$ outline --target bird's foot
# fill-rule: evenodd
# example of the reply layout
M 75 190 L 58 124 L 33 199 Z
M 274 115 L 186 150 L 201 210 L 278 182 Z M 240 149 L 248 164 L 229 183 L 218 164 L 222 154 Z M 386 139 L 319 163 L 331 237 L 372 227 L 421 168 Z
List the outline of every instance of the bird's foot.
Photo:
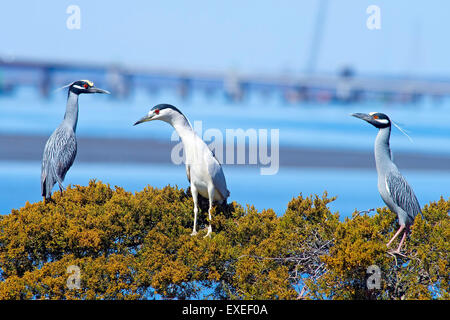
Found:
M 193 230 L 191 234 L 191 236 L 196 236 L 197 235 L 197 231 L 195 230 Z
M 207 233 L 204 237 L 204 238 L 211 237 L 212 229 L 211 225 L 209 225 Z
M 392 250 L 388 251 L 388 255 L 389 253 L 390 255 L 395 257 L 396 256 L 402 257 L 405 258 L 409 259 L 408 258 L 408 257 L 402 253 L 397 249 L 396 250 Z
M 55 199 L 54 201 L 53 198 L 49 197 L 50 198 L 43 197 L 43 203 L 46 204 L 51 203 L 55 203 Z

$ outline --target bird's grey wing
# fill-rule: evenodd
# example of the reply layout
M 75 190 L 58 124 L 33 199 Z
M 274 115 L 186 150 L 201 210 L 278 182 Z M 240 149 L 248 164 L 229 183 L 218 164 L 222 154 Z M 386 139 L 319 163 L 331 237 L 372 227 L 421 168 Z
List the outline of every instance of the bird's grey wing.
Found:
M 412 189 L 409 185 L 405 178 L 398 172 L 392 172 L 386 176 L 386 184 L 388 191 L 392 198 L 395 204 L 404 210 L 413 221 L 415 217 L 418 213 L 421 213 L 420 205 Z
M 55 157 L 53 157 L 53 163 L 55 167 L 56 172 L 61 179 L 65 179 L 64 178 L 67 172 L 72 165 L 76 156 L 77 150 L 77 143 L 76 139 L 75 134 L 72 130 L 63 130 L 62 128 L 56 132 L 55 138 L 54 149 Z
M 41 172 L 41 192 L 43 196 L 49 196 L 51 187 L 57 182 L 62 186 L 62 182 L 68 170 L 72 164 L 75 158 L 77 148 L 75 134 L 72 129 L 61 125 L 52 134 L 47 141 L 44 149 Z
M 215 157 L 213 153 L 211 151 L 211 156 L 207 158 L 208 170 L 209 173 L 213 181 L 214 186 L 219 192 L 222 196 L 225 199 L 229 197 L 230 193 L 228 189 L 227 188 L 225 177 L 221 166 L 219 162 Z

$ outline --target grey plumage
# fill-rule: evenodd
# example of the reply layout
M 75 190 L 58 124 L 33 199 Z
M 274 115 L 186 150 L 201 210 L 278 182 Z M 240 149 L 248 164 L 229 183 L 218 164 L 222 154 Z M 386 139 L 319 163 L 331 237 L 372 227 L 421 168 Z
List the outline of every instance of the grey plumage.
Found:
M 53 186 L 58 183 L 60 190 L 63 191 L 64 187 L 62 183 L 68 170 L 72 165 L 76 156 L 77 150 L 77 143 L 75 133 L 72 129 L 68 127 L 64 121 L 53 133 L 48 140 L 45 147 L 43 157 L 41 173 L 41 186 L 42 196 L 50 199 Z
M 389 142 L 391 130 L 390 122 L 387 118 L 389 125 L 380 128 L 375 141 L 375 159 L 378 176 L 378 189 L 383 200 L 392 212 L 397 213 L 400 225 L 411 225 L 413 222 L 415 217 L 420 211 L 420 206 L 412 189 L 406 180 L 401 174 L 392 159 L 392 155 Z
M 387 115 L 380 113 L 373 113 L 367 114 L 357 113 L 352 115 L 366 121 L 379 129 L 375 142 L 375 160 L 378 176 L 378 190 L 383 200 L 390 210 L 397 214 L 400 227 L 394 237 L 388 242 L 388 247 L 403 229 L 406 229 L 402 239 L 398 248 L 395 252 L 400 254 L 400 249 L 405 239 L 410 226 L 412 225 L 417 214 L 421 213 L 420 205 L 412 189 L 406 180 L 401 174 L 392 159 L 392 155 L 389 142 L 391 131 L 391 121 Z
M 421 209 L 418 201 L 412 189 L 409 185 L 405 178 L 398 172 L 390 172 L 386 177 L 386 184 L 388 191 L 391 196 L 392 200 L 398 208 L 393 212 L 402 212 L 398 214 L 399 224 L 402 225 L 412 225 L 417 214 L 421 213 Z
M 76 130 L 78 119 L 78 95 L 84 93 L 110 93 L 94 87 L 93 83 L 87 80 L 80 80 L 69 85 L 68 96 L 65 115 L 62 122 L 52 134 L 46 143 L 43 154 L 41 173 L 41 195 L 47 199 L 51 198 L 53 186 L 57 183 L 62 192 L 64 189 L 63 182 L 66 174 L 72 165 L 75 159 L 77 151 Z

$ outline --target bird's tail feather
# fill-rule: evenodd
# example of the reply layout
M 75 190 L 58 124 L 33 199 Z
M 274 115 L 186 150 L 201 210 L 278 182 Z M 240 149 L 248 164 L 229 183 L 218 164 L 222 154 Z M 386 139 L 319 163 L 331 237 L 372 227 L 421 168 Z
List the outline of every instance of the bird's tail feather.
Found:
M 46 170 L 46 174 L 45 177 L 42 182 L 42 196 L 48 199 L 51 198 L 52 191 L 53 187 L 57 181 L 57 178 L 55 170 L 50 166 L 47 166 Z
M 53 180 L 53 176 L 52 174 L 48 174 L 42 183 L 42 196 L 48 199 L 49 198 L 51 197 L 51 192 L 53 187 L 56 182 L 54 178 Z

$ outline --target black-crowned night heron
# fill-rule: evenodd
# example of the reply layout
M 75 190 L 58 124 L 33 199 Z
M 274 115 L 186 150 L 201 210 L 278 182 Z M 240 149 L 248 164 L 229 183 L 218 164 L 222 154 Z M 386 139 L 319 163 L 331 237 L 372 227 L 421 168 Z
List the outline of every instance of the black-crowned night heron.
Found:
M 213 202 L 217 201 L 221 203 L 226 201 L 230 194 L 227 188 L 225 177 L 222 168 L 220 164 L 206 144 L 195 132 L 192 128 L 188 120 L 178 108 L 168 104 L 159 104 L 151 109 L 148 114 L 134 124 L 135 125 L 148 121 L 159 120 L 164 121 L 172 125 L 182 140 L 185 156 L 187 177 L 190 184 L 194 205 L 194 221 L 193 230 L 191 235 L 197 235 L 196 226 L 198 207 L 198 193 L 209 200 L 209 208 L 208 212 L 209 224 L 207 233 L 205 237 L 210 236 L 212 231 L 211 222 L 211 211 L 213 207 Z
M 390 210 L 397 214 L 400 227 L 387 245 L 389 247 L 394 239 L 404 230 L 403 236 L 397 249 L 391 252 L 395 254 L 400 254 L 400 250 L 412 225 L 417 214 L 422 212 L 418 201 L 412 189 L 409 185 L 406 180 L 400 173 L 397 167 L 392 160 L 390 146 L 389 142 L 391 130 L 391 121 L 388 116 L 382 113 L 373 112 L 368 114 L 356 113 L 351 115 L 355 117 L 366 121 L 379 129 L 375 142 L 375 159 L 378 176 L 378 189 L 381 197 Z
M 75 135 L 78 117 L 78 95 L 85 93 L 105 93 L 109 94 L 109 92 L 95 87 L 91 81 L 85 80 L 79 80 L 67 85 L 68 89 L 68 96 L 65 115 L 62 122 L 52 134 L 46 143 L 43 155 L 41 174 L 41 193 L 45 200 L 51 198 L 52 188 L 57 182 L 62 193 L 64 189 L 63 181 L 67 172 L 72 165 L 76 156 L 77 146 L 76 135 Z

